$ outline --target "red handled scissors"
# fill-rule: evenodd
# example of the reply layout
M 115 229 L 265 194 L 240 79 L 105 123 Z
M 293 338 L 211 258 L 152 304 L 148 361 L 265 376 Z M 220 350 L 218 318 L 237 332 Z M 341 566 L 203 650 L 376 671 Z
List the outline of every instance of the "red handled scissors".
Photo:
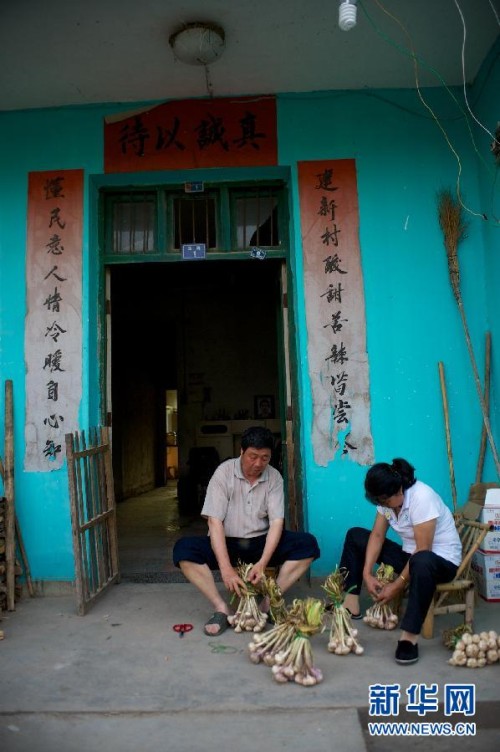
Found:
M 189 623 L 184 623 L 180 624 L 176 624 L 173 626 L 173 630 L 178 633 L 181 638 L 183 637 L 185 633 L 189 632 L 193 629 L 193 625 Z

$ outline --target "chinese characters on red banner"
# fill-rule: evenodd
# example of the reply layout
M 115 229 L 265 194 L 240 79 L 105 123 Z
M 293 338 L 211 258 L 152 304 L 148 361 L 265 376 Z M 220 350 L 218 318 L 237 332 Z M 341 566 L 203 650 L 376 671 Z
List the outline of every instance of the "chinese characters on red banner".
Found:
M 105 125 L 104 142 L 104 153 L 105 172 L 133 172 L 149 170 L 275 165 L 277 160 L 276 102 L 274 97 L 261 97 L 236 99 L 186 100 L 168 102 L 124 118 L 108 120 Z
M 83 172 L 79 170 L 30 173 L 28 193 L 27 292 L 27 311 L 25 335 L 26 380 L 26 418 L 25 433 L 26 443 L 25 470 L 49 471 L 61 467 L 65 457 L 64 435 L 78 428 L 78 414 L 82 390 L 81 377 L 82 355 L 82 268 L 81 264 L 82 230 Z
M 355 165 L 353 160 L 326 160 L 299 163 L 299 189 L 303 247 L 309 371 L 312 388 L 313 414 L 312 439 L 315 462 L 323 466 L 336 457 L 345 456 L 363 465 L 373 463 L 373 445 L 370 429 L 370 407 L 363 290 L 358 233 L 358 210 Z

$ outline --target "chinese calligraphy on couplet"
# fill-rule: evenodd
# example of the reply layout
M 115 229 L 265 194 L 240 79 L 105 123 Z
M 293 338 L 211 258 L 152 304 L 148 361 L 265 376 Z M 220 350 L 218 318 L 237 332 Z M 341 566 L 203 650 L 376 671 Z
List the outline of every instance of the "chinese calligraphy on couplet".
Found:
M 357 190 L 354 159 L 302 162 L 298 164 L 300 207 L 303 249 L 309 373 L 312 387 L 313 421 L 311 434 L 315 461 L 323 466 L 337 457 L 346 456 L 363 465 L 373 463 L 373 445 L 370 428 L 369 378 L 366 345 L 364 293 L 360 259 Z
M 82 237 L 83 173 L 79 170 L 36 172 L 29 174 L 28 201 L 27 273 L 27 310 L 25 334 L 26 384 L 25 469 L 30 471 L 49 471 L 60 467 L 64 461 L 65 451 L 64 435 L 78 428 L 78 414 L 82 391 L 81 375 L 82 365 Z
M 271 95 L 251 98 L 225 98 L 205 100 L 185 100 L 168 102 L 123 118 L 109 118 L 104 127 L 104 156 L 105 172 L 131 172 L 151 170 L 274 165 L 277 159 L 276 100 Z

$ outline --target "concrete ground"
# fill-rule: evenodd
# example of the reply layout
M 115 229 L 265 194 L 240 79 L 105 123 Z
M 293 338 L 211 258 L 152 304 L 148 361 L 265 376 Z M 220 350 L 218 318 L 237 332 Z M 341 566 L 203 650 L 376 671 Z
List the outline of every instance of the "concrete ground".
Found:
M 459 624 L 458 617 L 438 617 L 435 638 L 421 641 L 419 663 L 401 668 L 392 660 L 398 633 L 375 630 L 358 621 L 360 642 L 365 648 L 364 656 L 335 656 L 327 652 L 328 633 L 314 636 L 312 641 L 315 663 L 324 673 L 324 682 L 314 687 L 275 683 L 269 667 L 250 663 L 247 652 L 249 635 L 228 630 L 218 638 L 207 638 L 201 629 L 210 611 L 200 595 L 187 583 L 162 583 L 142 584 L 125 582 L 111 587 L 84 618 L 77 615 L 73 595 L 22 597 L 13 613 L 3 614 L 0 626 L 6 637 L 0 644 L 0 751 L 5 752 L 122 752 L 160 750 L 187 752 L 210 752 L 221 749 L 250 752 L 261 746 L 268 750 L 343 752 L 419 750 L 456 750 L 457 736 L 390 736 L 373 737 L 368 732 L 367 721 L 476 722 L 477 735 L 458 738 L 459 749 L 468 752 L 500 750 L 500 663 L 476 670 L 448 666 L 449 652 L 442 644 L 441 629 Z M 369 717 L 369 686 L 374 685 L 400 685 L 401 706 L 399 715 L 383 719 Z M 446 684 L 475 684 L 476 711 L 473 717 L 458 713 L 446 718 L 441 712 Z M 414 684 L 437 685 L 440 709 L 421 716 L 406 711 L 406 689 Z M 479 601 L 476 611 L 476 631 L 493 628 L 500 632 L 500 604 Z M 298 584 L 289 597 L 323 596 L 320 582 Z M 174 623 L 193 623 L 194 629 L 180 638 L 173 629 Z

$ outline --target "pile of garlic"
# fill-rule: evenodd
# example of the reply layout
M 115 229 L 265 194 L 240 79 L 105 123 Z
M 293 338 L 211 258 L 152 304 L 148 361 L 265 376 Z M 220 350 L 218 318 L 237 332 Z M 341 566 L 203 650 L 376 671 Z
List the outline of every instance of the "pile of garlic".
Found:
M 500 638 L 496 632 L 492 630 L 488 632 L 484 631 L 478 634 L 474 634 L 464 633 L 461 638 L 456 644 L 453 654 L 448 663 L 455 666 L 464 666 L 472 668 L 482 667 L 500 661 Z

